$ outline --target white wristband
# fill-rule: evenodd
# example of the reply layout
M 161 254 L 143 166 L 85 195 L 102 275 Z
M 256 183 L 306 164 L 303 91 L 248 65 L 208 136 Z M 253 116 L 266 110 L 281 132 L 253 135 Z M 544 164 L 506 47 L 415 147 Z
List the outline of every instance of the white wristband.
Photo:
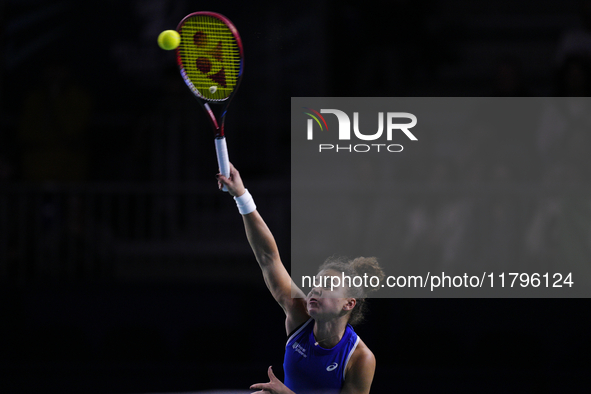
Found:
M 240 214 L 245 215 L 250 213 L 257 209 L 252 196 L 245 188 L 245 193 L 238 197 L 234 197 Z

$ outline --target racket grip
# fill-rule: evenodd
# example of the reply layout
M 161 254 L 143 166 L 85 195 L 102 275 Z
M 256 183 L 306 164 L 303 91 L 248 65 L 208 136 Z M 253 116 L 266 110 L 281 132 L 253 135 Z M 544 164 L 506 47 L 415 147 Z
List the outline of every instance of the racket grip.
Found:
M 228 178 L 229 178 L 230 174 L 229 156 L 228 155 L 227 146 L 225 137 L 219 137 L 215 139 L 215 144 L 218 163 L 219 169 L 221 174 Z M 224 184 L 222 190 L 227 192 L 228 190 Z

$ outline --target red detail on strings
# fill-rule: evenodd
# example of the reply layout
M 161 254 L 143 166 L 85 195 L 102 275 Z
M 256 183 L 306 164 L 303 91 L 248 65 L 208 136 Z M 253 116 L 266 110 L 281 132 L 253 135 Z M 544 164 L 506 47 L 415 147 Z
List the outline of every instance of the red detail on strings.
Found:
M 199 31 L 195 33 L 193 38 L 196 47 L 201 47 L 206 45 L 207 41 L 207 37 L 206 33 L 202 32 L 203 31 Z
M 209 78 L 220 85 L 224 87 L 227 87 L 226 81 L 225 70 L 223 67 L 220 71 L 215 74 L 207 76 L 209 77 Z
M 215 48 L 209 52 L 209 55 L 221 62 L 223 58 L 222 53 L 222 45 L 221 41 L 219 42 L 218 42 Z
M 196 61 L 196 66 L 198 70 L 205 74 L 209 73 L 211 70 L 212 65 L 210 60 L 208 58 L 204 57 L 198 57 Z

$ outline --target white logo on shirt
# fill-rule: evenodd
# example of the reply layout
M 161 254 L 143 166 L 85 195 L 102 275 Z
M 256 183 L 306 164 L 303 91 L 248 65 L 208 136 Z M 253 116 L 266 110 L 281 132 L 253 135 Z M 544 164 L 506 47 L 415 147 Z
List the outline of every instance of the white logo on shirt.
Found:
M 307 350 L 303 347 L 297 342 L 295 342 L 292 346 L 293 349 L 298 353 L 304 357 L 307 358 L 306 351 Z
M 332 371 L 338 367 L 338 364 L 336 363 L 334 363 L 330 365 L 325 369 L 328 371 Z

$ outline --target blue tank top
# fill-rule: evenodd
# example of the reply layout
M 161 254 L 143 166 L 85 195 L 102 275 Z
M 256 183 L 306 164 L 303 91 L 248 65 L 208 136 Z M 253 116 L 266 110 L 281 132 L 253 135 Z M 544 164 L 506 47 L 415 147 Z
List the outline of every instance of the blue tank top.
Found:
M 359 338 L 351 326 L 347 325 L 344 335 L 336 346 L 330 349 L 323 348 L 319 345 L 315 345 L 316 340 L 313 333 L 314 321 L 311 317 L 307 322 L 291 335 L 287 341 L 283 367 L 285 376 L 284 384 L 297 394 L 309 392 L 318 393 L 339 393 L 345 380 L 345 370 L 351 356 L 359 343 Z

